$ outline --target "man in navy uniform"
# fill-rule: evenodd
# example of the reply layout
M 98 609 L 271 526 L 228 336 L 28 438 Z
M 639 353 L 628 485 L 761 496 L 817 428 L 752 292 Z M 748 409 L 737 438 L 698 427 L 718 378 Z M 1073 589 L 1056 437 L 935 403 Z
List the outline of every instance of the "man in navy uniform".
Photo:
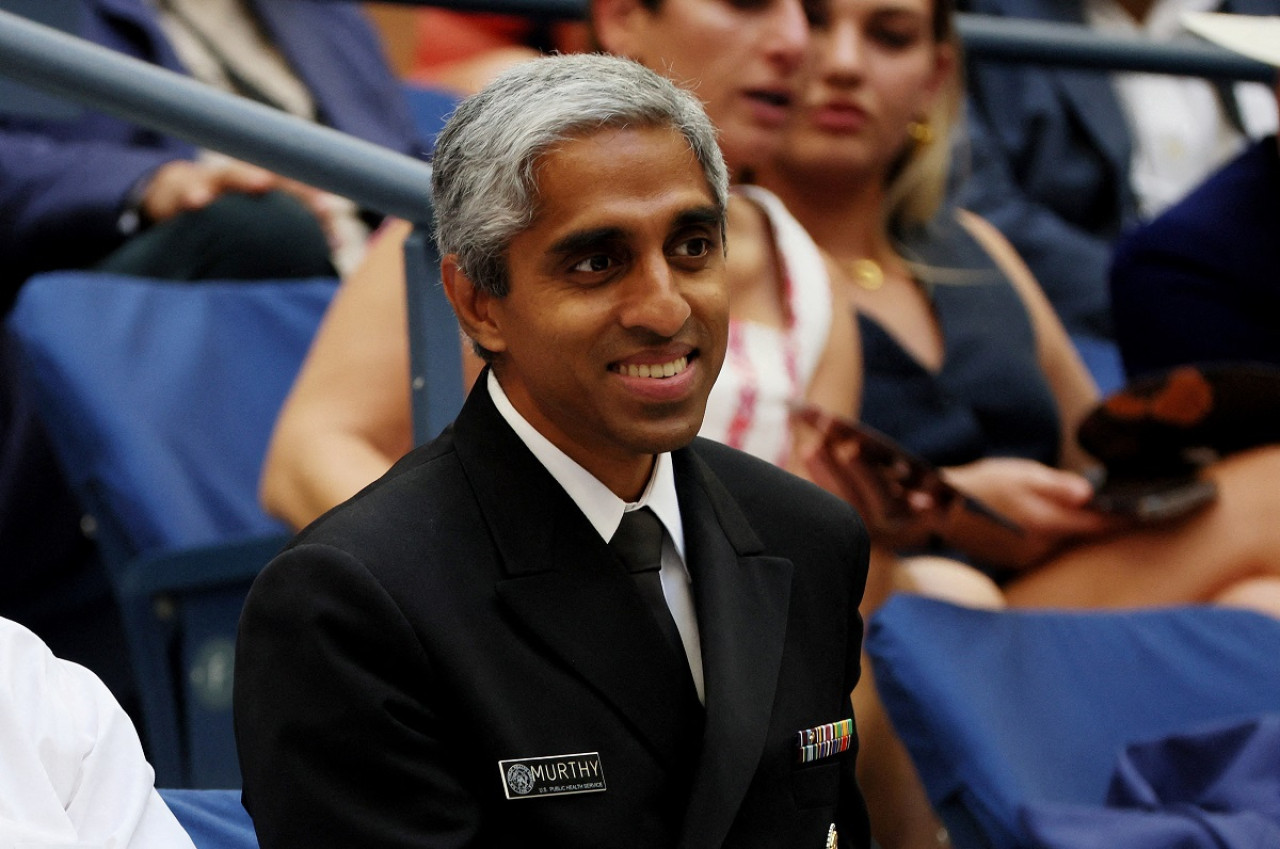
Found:
M 444 286 L 463 330 L 489 364 L 455 422 L 439 439 L 406 455 L 386 476 L 306 529 L 258 578 L 243 614 L 236 664 L 235 709 L 246 802 L 264 849 L 284 847 L 863 847 L 869 843 L 865 809 L 854 778 L 856 738 L 849 695 L 858 677 L 867 541 L 861 522 L 844 502 L 768 464 L 695 436 L 725 352 L 728 321 L 724 231 L 727 177 L 713 128 L 695 99 L 635 62 L 603 56 L 560 56 L 517 67 L 461 106 L 437 141 L 434 187 Z

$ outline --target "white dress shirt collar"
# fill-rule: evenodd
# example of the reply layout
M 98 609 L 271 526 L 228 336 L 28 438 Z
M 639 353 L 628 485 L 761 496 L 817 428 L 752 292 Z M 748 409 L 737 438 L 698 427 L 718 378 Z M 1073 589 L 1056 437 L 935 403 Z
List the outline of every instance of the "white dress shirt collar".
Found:
M 654 469 L 648 484 L 638 501 L 629 503 L 618 497 L 594 476 L 543 436 L 517 411 L 505 394 L 491 370 L 487 378 L 487 388 L 499 413 L 522 441 L 562 487 L 606 542 L 613 537 L 625 512 L 647 506 L 657 515 L 674 545 L 682 563 L 685 559 L 685 543 L 682 520 L 677 496 L 671 454 L 664 453 L 657 456 Z
M 667 533 L 662 555 L 661 581 L 664 595 L 682 641 L 698 699 L 705 705 L 705 687 L 700 638 L 694 601 L 690 587 L 691 577 L 686 564 L 683 524 L 676 492 L 672 460 L 669 452 L 658 455 L 648 484 L 637 502 L 625 502 L 536 430 L 512 405 L 492 371 L 489 371 L 486 386 L 499 413 L 529 449 L 567 493 L 606 542 L 614 536 L 626 511 L 649 507 L 661 521 Z

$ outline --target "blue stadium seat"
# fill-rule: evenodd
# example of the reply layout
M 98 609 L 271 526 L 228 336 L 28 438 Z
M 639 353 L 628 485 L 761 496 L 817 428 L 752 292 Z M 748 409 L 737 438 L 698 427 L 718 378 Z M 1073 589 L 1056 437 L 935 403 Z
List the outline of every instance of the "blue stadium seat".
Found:
M 35 276 L 24 285 L 7 325 L 20 353 L 21 368 L 62 469 L 92 524 L 125 620 L 128 647 L 140 688 L 147 750 L 162 787 L 238 787 L 239 775 L 231 729 L 230 696 L 234 634 L 241 604 L 252 578 L 288 537 L 283 526 L 263 513 L 256 499 L 258 475 L 274 420 L 337 284 L 335 280 L 175 283 L 80 272 L 62 272 Z
M 251 818 L 242 806 L 239 791 L 223 790 L 160 789 L 160 795 L 191 838 L 197 849 L 257 849 L 258 844 Z
M 974 610 L 920 597 L 898 595 L 871 617 L 866 644 L 882 700 L 920 775 L 928 795 L 959 849 L 1016 849 L 1035 845 L 1024 820 L 1028 808 L 1076 805 L 1102 807 L 1118 756 L 1126 745 L 1166 737 L 1208 723 L 1233 723 L 1280 710 L 1280 621 L 1244 610 L 1202 607 L 1096 612 Z M 1127 846 L 1099 833 L 1093 846 Z
M 1127 381 L 1118 346 L 1115 342 L 1085 335 L 1076 335 L 1071 337 L 1071 341 L 1093 379 L 1101 395 L 1105 396 L 1122 388 Z
M 412 419 L 414 444 L 423 444 L 438 435 L 454 418 L 461 408 L 465 395 L 462 383 L 462 338 L 457 321 L 440 282 L 438 250 L 431 236 L 429 222 L 415 227 L 406 241 L 404 249 L 410 350 Z

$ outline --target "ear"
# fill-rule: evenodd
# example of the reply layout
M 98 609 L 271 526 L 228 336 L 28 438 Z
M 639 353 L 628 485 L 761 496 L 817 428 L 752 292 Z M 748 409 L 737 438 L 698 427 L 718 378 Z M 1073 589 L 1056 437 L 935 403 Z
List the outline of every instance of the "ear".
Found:
M 606 52 L 640 61 L 644 60 L 645 28 L 651 13 L 639 0 L 590 0 L 590 18 L 599 46 Z
M 445 293 L 466 336 L 487 350 L 495 353 L 505 350 L 505 341 L 493 310 L 497 297 L 477 287 L 459 266 L 456 254 L 448 254 L 441 259 L 441 278 Z

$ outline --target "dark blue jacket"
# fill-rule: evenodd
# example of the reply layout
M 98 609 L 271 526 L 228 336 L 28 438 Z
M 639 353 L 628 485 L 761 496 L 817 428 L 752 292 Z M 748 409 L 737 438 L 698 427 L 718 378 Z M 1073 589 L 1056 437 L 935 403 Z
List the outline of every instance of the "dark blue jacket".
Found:
M 1135 375 L 1184 363 L 1221 360 L 1269 362 L 1280 366 L 1280 155 L 1274 135 L 1254 144 L 1184 199 L 1148 224 L 1129 234 L 1118 244 L 1111 279 L 1116 334 L 1128 374 Z

